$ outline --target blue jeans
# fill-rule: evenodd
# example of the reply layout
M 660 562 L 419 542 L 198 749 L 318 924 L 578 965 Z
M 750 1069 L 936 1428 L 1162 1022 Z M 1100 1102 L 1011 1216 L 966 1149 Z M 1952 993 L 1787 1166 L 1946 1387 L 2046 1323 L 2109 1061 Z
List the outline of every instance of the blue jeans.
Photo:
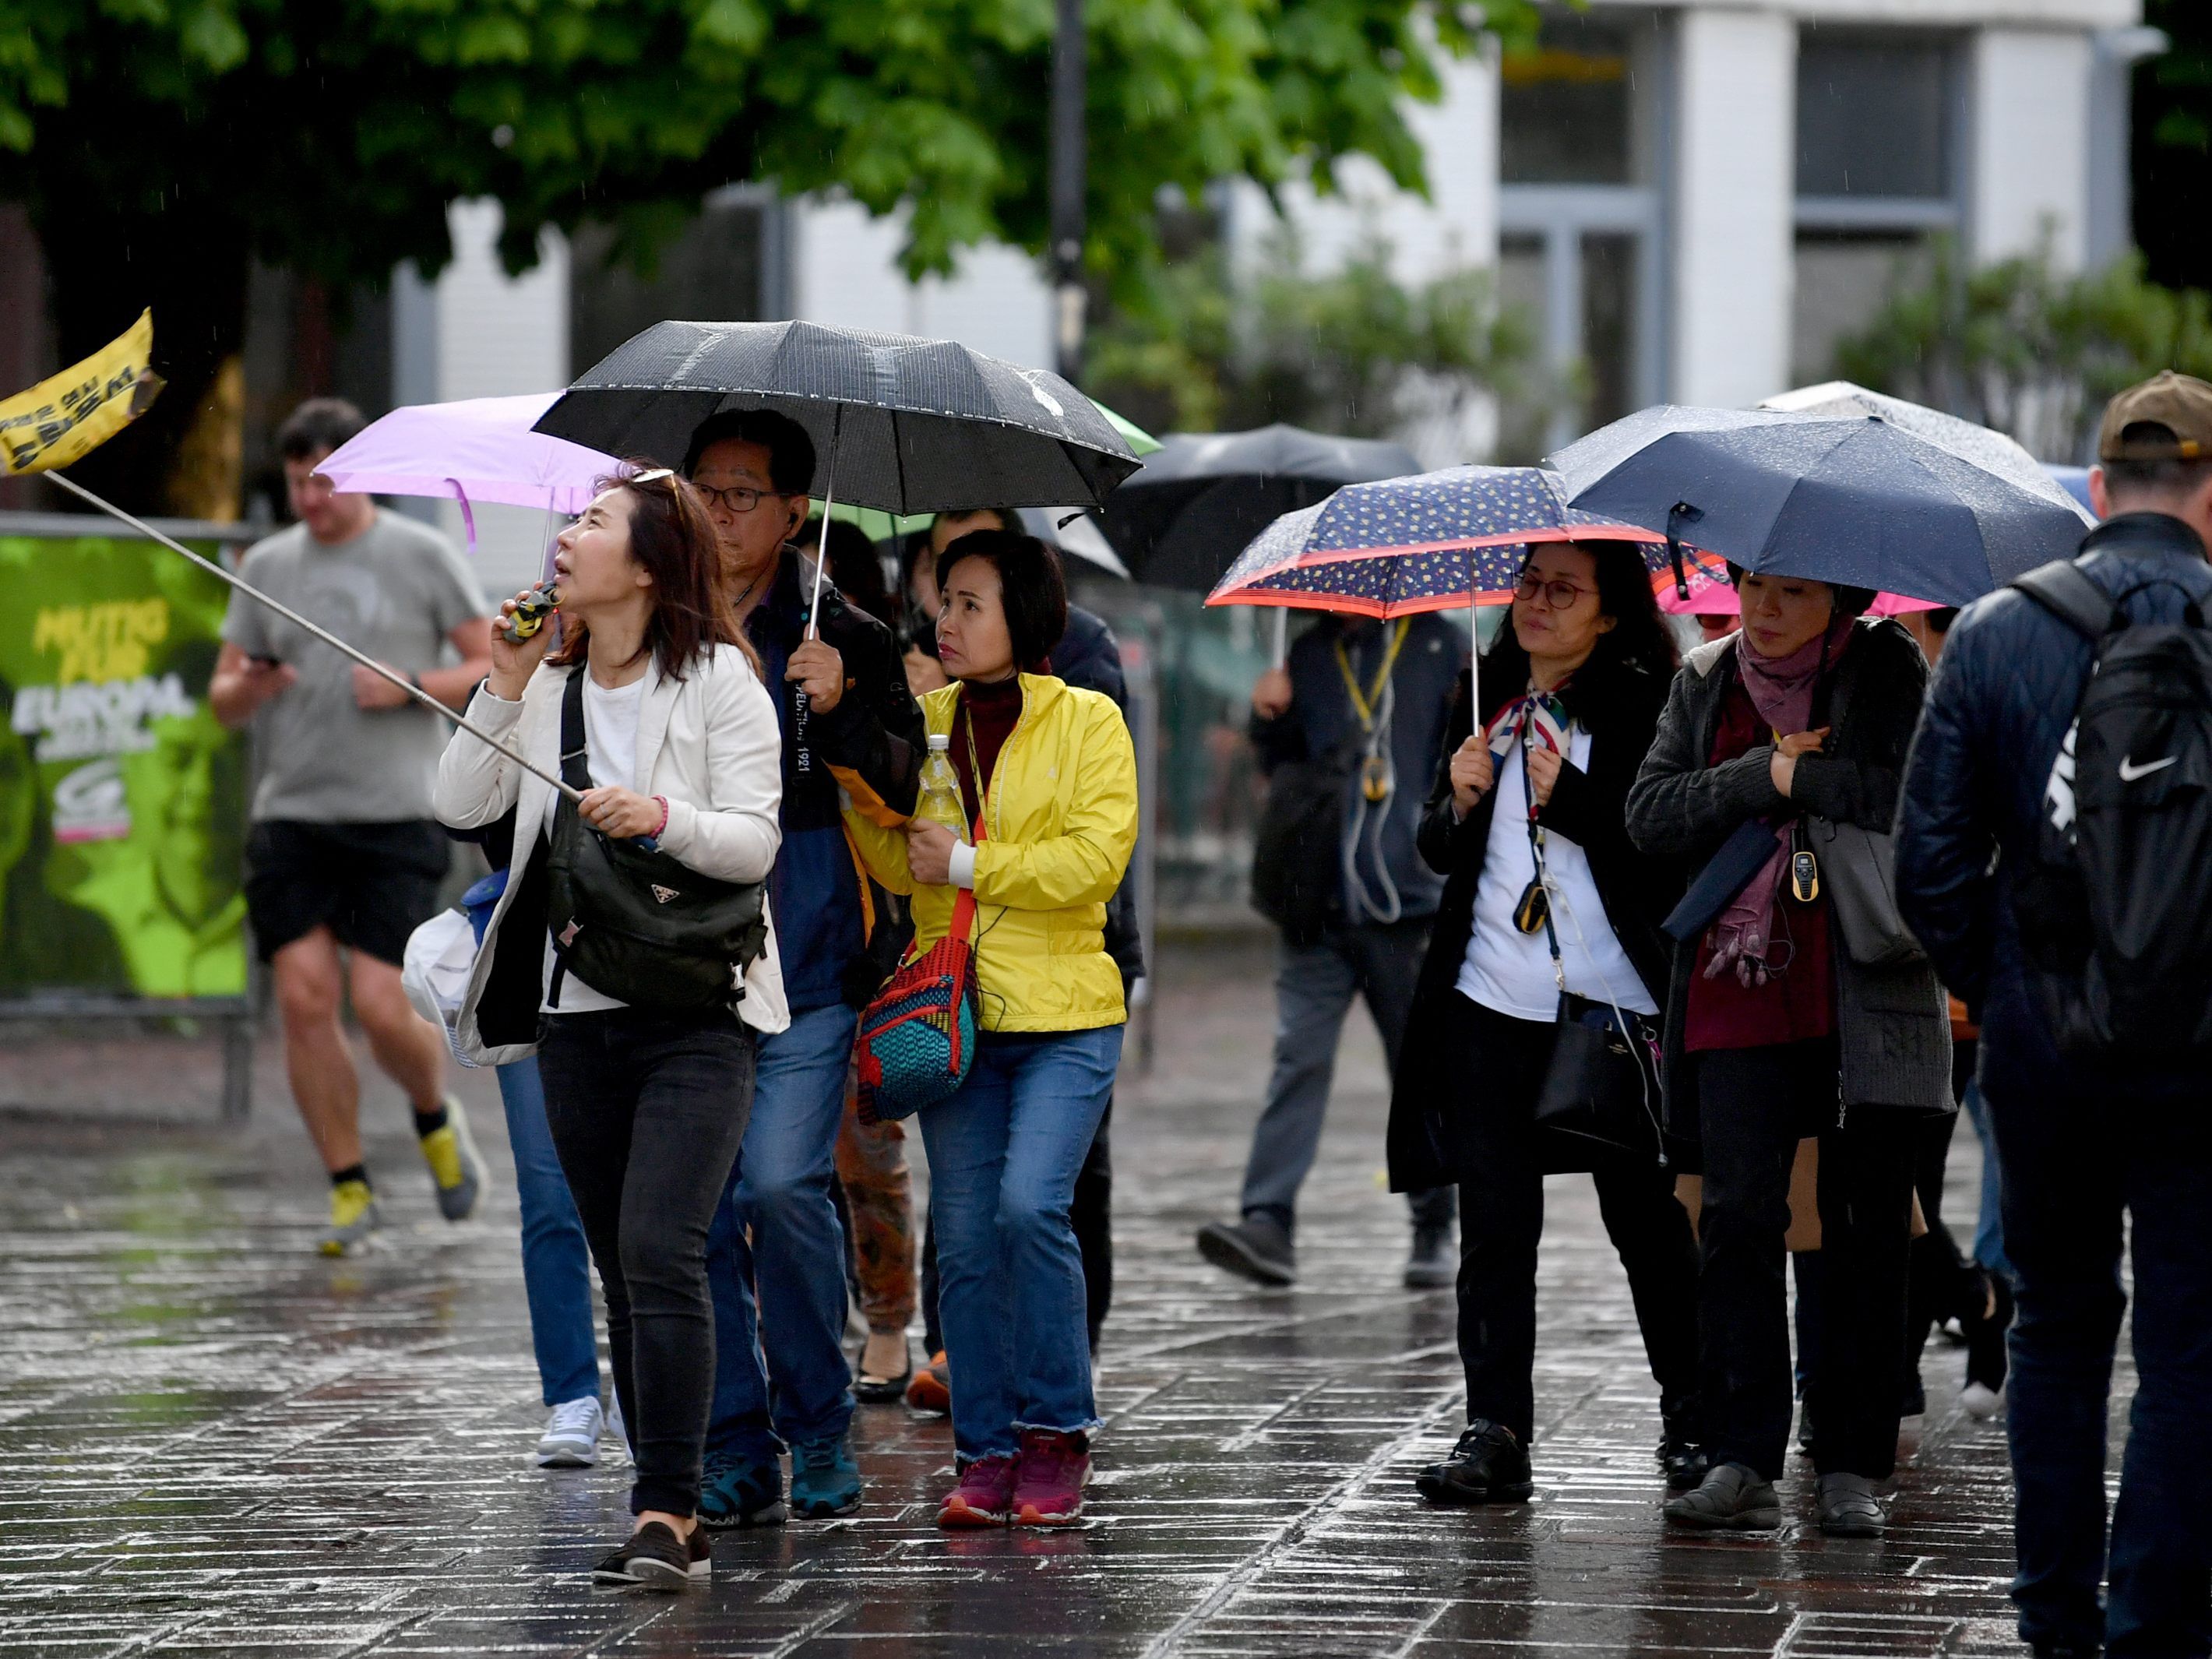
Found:
M 1124 1032 L 1117 1026 L 1067 1033 L 985 1036 L 969 1077 L 957 1094 L 918 1114 L 931 1171 L 931 1216 L 939 1249 L 941 1316 L 951 1366 L 956 1455 L 961 1465 L 989 1455 L 1013 1455 L 1024 1428 L 1087 1432 L 1097 1427 L 1087 1339 L 1084 1269 L 1070 1214 L 1074 1186 L 1114 1088 Z
M 1989 1121 L 1988 1108 L 1977 1080 L 1969 1082 L 1961 1103 L 1980 1144 L 1983 1158 L 1981 1170 L 1978 1218 L 1970 1253 L 1973 1263 L 1998 1273 L 2009 1281 L 2013 1271 L 2005 1253 L 2001 1201 L 2002 1193 L 2001 1172 L 1995 1139 Z
M 708 1278 L 714 1304 L 716 1369 L 708 1451 L 764 1462 L 786 1445 L 842 1435 L 852 1416 L 851 1374 L 842 1345 L 848 1301 L 844 1237 L 830 1188 L 858 1012 L 842 1003 L 794 1013 L 787 1030 L 760 1040 L 751 1121 L 714 1218 L 708 1243 Z
M 2021 991 L 1998 981 L 1984 1016 L 1980 1073 L 2002 1169 L 2002 1234 L 2015 1287 L 2018 1315 L 2010 1334 L 2007 1425 L 2016 1488 L 2014 1597 L 2022 1638 L 2036 1644 L 2104 1645 L 2110 1656 L 2202 1655 L 2212 1650 L 2212 1135 L 2203 1121 L 2207 1077 L 2119 1081 L 2061 1063 Z M 2108 1540 L 2106 1475 L 2110 1387 L 2115 1349 L 2127 1302 L 2120 1270 L 2124 1240 L 2132 1255 L 2134 1301 L 2132 1334 L 2137 1381 Z
M 550 1134 L 537 1061 L 534 1057 L 498 1066 L 497 1074 L 514 1159 L 520 1210 L 522 1262 L 533 1346 L 545 1406 L 600 1395 L 587 1243 Z

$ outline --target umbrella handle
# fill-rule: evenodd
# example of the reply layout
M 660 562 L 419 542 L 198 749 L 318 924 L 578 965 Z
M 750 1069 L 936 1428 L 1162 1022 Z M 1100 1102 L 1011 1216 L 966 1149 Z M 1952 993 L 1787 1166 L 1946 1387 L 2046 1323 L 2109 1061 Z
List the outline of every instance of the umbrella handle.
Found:
M 1681 526 L 1699 522 L 1705 515 L 1702 510 L 1680 500 L 1668 511 L 1667 544 L 1679 600 L 1686 602 L 1690 597 L 1680 535 Z
M 1273 617 L 1272 656 L 1273 667 L 1279 669 L 1285 665 L 1287 659 L 1287 637 L 1288 608 L 1276 606 Z

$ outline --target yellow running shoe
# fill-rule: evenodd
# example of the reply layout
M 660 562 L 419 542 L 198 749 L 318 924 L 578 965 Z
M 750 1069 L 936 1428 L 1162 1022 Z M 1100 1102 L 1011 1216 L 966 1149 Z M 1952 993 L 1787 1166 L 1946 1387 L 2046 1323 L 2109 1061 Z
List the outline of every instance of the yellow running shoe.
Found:
M 468 1219 L 480 1206 L 487 1187 L 485 1167 L 475 1147 L 461 1103 L 448 1094 L 443 1103 L 447 1119 L 447 1126 L 420 1138 L 420 1146 L 434 1180 L 441 1213 L 450 1222 Z
M 331 1226 L 318 1243 L 322 1255 L 342 1257 L 366 1242 L 369 1235 L 381 1226 L 381 1218 L 368 1183 L 356 1180 L 337 1183 L 331 1190 Z

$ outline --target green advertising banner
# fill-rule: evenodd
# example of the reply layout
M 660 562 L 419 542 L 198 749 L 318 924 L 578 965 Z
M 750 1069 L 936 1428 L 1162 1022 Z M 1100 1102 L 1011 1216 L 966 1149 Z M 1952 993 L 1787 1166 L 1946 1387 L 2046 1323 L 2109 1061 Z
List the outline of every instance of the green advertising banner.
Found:
M 126 537 L 46 538 L 0 534 L 0 996 L 51 991 L 161 998 L 243 996 L 247 986 L 242 867 L 247 792 L 246 739 L 222 728 L 206 701 L 228 590 L 218 580 L 154 543 Z

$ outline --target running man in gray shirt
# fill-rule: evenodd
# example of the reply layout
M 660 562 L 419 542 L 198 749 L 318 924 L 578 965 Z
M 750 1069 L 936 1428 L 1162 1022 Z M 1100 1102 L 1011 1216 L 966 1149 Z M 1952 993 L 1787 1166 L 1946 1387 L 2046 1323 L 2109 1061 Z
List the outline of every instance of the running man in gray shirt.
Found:
M 451 846 L 429 814 L 430 786 L 445 738 L 443 723 L 389 683 L 242 593 L 233 594 L 210 697 L 219 720 L 254 732 L 257 763 L 246 893 L 257 946 L 272 970 L 295 1100 L 331 1176 L 332 1225 L 319 1243 L 325 1254 L 343 1255 L 380 1224 L 358 1131 L 359 1082 L 340 1020 L 341 991 L 347 991 L 378 1064 L 408 1094 L 443 1215 L 457 1222 L 475 1212 L 483 1173 L 459 1103 L 443 1093 L 444 1038 L 408 1005 L 399 971 L 409 933 L 434 913 Z M 350 404 L 320 398 L 301 405 L 278 434 L 290 506 L 299 522 L 249 550 L 242 578 L 458 710 L 489 671 L 489 612 L 473 574 L 436 532 L 378 507 L 371 496 L 338 494 L 314 470 L 363 424 Z

